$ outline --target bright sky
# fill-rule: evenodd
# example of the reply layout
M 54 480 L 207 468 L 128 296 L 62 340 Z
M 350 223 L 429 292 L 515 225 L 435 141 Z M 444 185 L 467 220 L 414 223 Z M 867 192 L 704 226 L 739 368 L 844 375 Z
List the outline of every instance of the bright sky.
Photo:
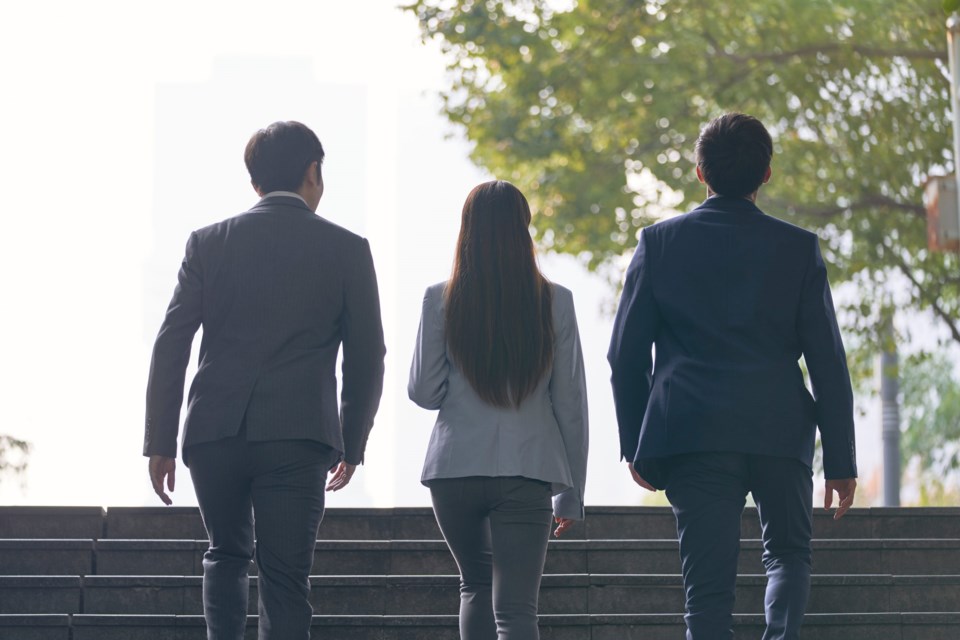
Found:
M 11 479 L 0 482 L 0 504 L 160 505 L 148 484 L 142 445 L 145 383 L 151 347 L 173 288 L 186 237 L 194 229 L 243 211 L 256 201 L 242 162 L 242 149 L 252 131 L 274 120 L 299 119 L 315 129 L 326 147 L 325 194 L 317 213 L 370 238 L 379 274 L 388 351 L 385 392 L 364 465 L 349 488 L 330 498 L 330 506 L 426 505 L 430 497 L 418 479 L 434 414 L 419 409 L 406 399 L 406 379 L 424 287 L 448 276 L 463 200 L 471 187 L 489 177 L 469 163 L 467 142 L 440 116 L 436 91 L 444 85 L 444 64 L 436 47 L 421 45 L 414 17 L 396 10 L 396 0 L 275 0 L 269 5 L 245 1 L 164 2 L 160 3 L 55 0 L 42 3 L 4 3 L 0 13 L 0 117 L 5 130 L 0 146 L 0 187 L 5 199 L 0 246 L 0 279 L 6 299 L 0 333 L 0 431 L 34 443 L 24 488 Z M 587 504 L 637 504 L 650 498 L 630 482 L 619 458 L 605 355 L 611 320 L 600 311 L 612 294 L 602 281 L 585 273 L 572 259 L 547 256 L 542 261 L 547 276 L 574 290 L 585 353 L 592 429 Z M 858 426 L 862 475 L 876 465 L 879 421 Z M 187 469 L 180 467 L 174 505 L 196 505 Z

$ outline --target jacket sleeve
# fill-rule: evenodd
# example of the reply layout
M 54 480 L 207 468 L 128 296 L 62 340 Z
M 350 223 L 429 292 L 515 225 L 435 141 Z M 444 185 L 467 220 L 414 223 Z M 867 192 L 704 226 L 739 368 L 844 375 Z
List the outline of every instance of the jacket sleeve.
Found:
M 367 441 L 380 401 L 383 386 L 385 349 L 377 281 L 373 260 L 368 242 L 364 239 L 358 249 L 346 276 L 344 292 L 344 313 L 342 321 L 343 352 L 342 357 L 341 424 L 344 441 L 344 459 L 349 464 L 362 464 Z
M 560 318 L 559 326 L 555 327 L 555 339 L 556 343 L 553 368 L 549 388 L 554 414 L 559 426 L 574 486 L 555 496 L 553 502 L 555 516 L 576 519 L 584 519 L 584 498 L 589 440 L 587 395 L 582 351 L 572 295 L 565 290 L 555 289 L 555 295 L 561 294 L 566 298 Z
M 442 310 L 442 287 L 430 287 L 425 293 L 422 306 L 422 312 L 408 382 L 408 394 L 410 399 L 421 407 L 432 410 L 439 409 L 446 394 L 449 365 L 447 358 L 443 315 Z
M 202 315 L 202 270 L 198 252 L 198 238 L 195 231 L 189 237 L 178 277 L 178 282 L 154 345 L 147 386 L 145 428 L 143 456 L 159 455 L 176 458 L 179 426 L 186 370 L 189 360 L 193 338 L 201 323 Z
M 638 245 L 627 271 L 625 282 L 614 324 L 611 342 L 608 353 L 616 414 L 619 430 L 621 458 L 633 462 L 637 452 L 641 429 L 651 390 L 653 361 L 652 348 L 659 328 L 659 314 L 653 295 L 651 269 L 648 241 L 649 231 L 645 229 L 640 235 Z
M 797 322 L 801 347 L 808 369 L 815 399 L 817 421 L 821 436 L 825 475 L 826 479 L 841 479 L 857 477 L 852 387 L 825 266 L 816 237 L 812 241 L 811 254 L 803 284 Z

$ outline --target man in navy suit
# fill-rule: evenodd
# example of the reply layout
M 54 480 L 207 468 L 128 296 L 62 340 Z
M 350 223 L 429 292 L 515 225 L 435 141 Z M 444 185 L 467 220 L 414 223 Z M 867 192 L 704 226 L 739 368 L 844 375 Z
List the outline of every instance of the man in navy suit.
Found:
M 741 515 L 748 491 L 756 502 L 763 530 L 763 559 L 768 579 L 765 602 L 767 628 L 762 640 L 797 639 L 811 585 L 812 465 L 817 427 L 822 438 L 826 509 L 832 505 L 834 491 L 840 499 L 834 518 L 841 518 L 854 501 L 856 475 L 852 389 L 825 268 L 816 235 L 766 215 L 755 204 L 759 188 L 771 178 L 772 137 L 757 119 L 743 114 L 726 114 L 707 124 L 696 143 L 697 177 L 707 185 L 707 199 L 695 210 L 644 229 L 627 274 L 608 354 L 622 451 L 635 482 L 648 489 L 664 489 L 676 515 L 685 592 L 687 640 L 731 639 Z M 797 360 L 803 355 L 814 391 L 811 398 Z
M 203 602 L 209 640 L 241 640 L 245 634 L 250 560 L 257 558 L 260 640 L 307 640 L 310 635 L 309 573 L 324 505 L 324 483 L 331 470 L 327 491 L 345 487 L 362 458 L 381 395 L 385 353 L 376 277 L 368 241 L 314 214 L 324 190 L 321 169 L 325 153 L 315 133 L 299 122 L 276 122 L 254 134 L 246 147 L 245 161 L 260 201 L 249 211 L 191 233 L 173 297 L 155 343 L 148 384 L 144 449 L 154 490 L 165 504 L 172 503 L 164 488 L 173 491 L 179 420 L 186 368 L 195 331 L 203 325 L 198 371 L 191 386 L 183 439 L 183 460 L 189 467 L 211 546 L 204 556 Z M 342 345 L 342 386 L 338 412 L 336 362 Z

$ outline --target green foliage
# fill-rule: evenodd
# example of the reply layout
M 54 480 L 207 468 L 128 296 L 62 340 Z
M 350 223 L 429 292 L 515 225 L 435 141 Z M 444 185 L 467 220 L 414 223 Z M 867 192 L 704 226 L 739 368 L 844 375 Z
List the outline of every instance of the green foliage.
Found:
M 960 10 L 960 0 L 943 0 L 943 8 L 945 12 L 950 13 Z
M 0 435 L 0 480 L 6 475 L 21 476 L 27 468 L 30 449 L 30 443 L 5 435 Z
M 879 319 L 896 307 L 930 312 L 951 337 L 960 344 L 960 261 L 956 255 L 928 252 L 921 186 L 928 176 L 953 170 L 944 14 L 933 0 L 749 0 L 706 2 L 699 0 L 582 0 L 563 3 L 553 0 L 419 0 L 407 8 L 418 16 L 424 40 L 436 40 L 449 57 L 450 88 L 442 94 L 445 114 L 474 144 L 472 159 L 498 177 L 512 181 L 526 193 L 538 214 L 534 221 L 539 244 L 545 249 L 578 255 L 591 270 L 607 267 L 635 245 L 638 230 L 663 216 L 692 208 L 706 196 L 694 173 L 693 145 L 702 124 L 723 111 L 744 111 L 765 121 L 775 139 L 774 178 L 761 192 L 759 205 L 770 213 L 820 233 L 833 280 L 855 283 L 856 299 L 842 311 L 842 323 L 859 350 L 864 372 L 879 343 Z
M 920 355 L 907 358 L 902 367 L 901 391 L 903 395 L 902 410 L 904 429 L 901 442 L 901 451 L 905 467 L 912 461 L 917 462 L 920 470 L 921 487 L 942 486 L 952 480 L 956 487 L 960 478 L 960 380 L 956 376 L 951 359 L 942 353 L 932 355 Z

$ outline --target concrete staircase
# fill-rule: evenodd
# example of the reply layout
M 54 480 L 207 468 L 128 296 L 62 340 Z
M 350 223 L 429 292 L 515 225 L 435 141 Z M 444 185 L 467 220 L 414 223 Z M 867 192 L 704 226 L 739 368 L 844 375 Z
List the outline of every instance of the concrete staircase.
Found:
M 82 508 L 0 507 L 0 640 L 205 640 L 201 598 L 201 558 L 206 547 L 205 533 L 196 508 Z M 960 640 L 960 508 L 936 509 L 858 509 L 836 523 L 822 510 L 815 515 L 814 578 L 804 637 L 817 640 Z M 321 527 L 312 579 L 313 637 L 335 640 L 457 640 L 458 578 L 429 508 L 392 509 L 329 509 Z M 674 521 L 668 508 L 591 507 L 584 522 L 550 545 L 540 599 L 542 640 L 678 640 L 683 638 L 683 597 Z M 758 640 L 762 636 L 764 576 L 760 556 L 759 527 L 755 511 L 745 511 L 736 622 L 737 639 Z M 256 578 L 252 579 L 248 638 L 256 639 Z

